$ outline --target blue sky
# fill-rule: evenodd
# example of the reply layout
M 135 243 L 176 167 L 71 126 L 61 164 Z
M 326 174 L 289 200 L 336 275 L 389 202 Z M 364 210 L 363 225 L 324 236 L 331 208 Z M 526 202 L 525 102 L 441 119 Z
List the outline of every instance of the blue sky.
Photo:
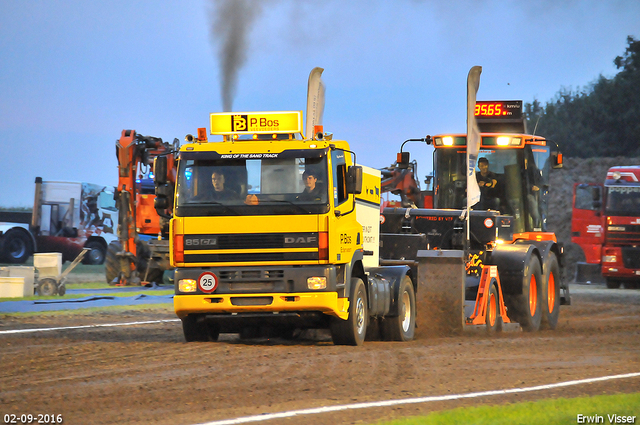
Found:
M 307 77 L 314 66 L 324 67 L 323 78 L 327 87 L 324 127 L 337 138 L 349 140 L 361 163 L 378 168 L 391 164 L 403 140 L 430 134 L 465 131 L 466 76 L 473 65 L 483 66 L 478 99 L 550 100 L 563 87 L 585 87 L 601 74 L 610 77 L 617 73 L 612 59 L 624 52 L 628 34 L 640 38 L 640 2 L 635 0 L 603 1 L 526 1 L 459 0 L 443 1 L 321 0 L 252 0 L 253 18 L 247 32 L 246 61 L 239 71 L 233 104 L 233 111 L 305 110 Z M 218 41 L 212 28 L 217 10 L 212 0 L 162 1 L 38 1 L 0 0 L 0 148 L 2 153 L 0 206 L 29 206 L 33 200 L 33 179 L 82 181 L 114 185 L 118 182 L 115 143 L 124 128 L 172 141 L 207 125 L 209 113 L 223 111 Z M 407 144 L 423 176 L 430 168 L 430 156 L 425 146 Z

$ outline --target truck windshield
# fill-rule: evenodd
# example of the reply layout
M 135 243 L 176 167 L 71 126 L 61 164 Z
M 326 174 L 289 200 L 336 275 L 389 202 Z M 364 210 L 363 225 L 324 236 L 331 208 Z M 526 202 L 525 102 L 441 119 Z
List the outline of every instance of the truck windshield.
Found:
M 466 208 L 466 154 L 465 150 L 449 149 L 442 149 L 437 152 L 436 170 L 438 203 L 437 208 L 446 208 L 459 209 Z M 504 195 L 506 182 L 513 173 L 517 176 L 516 187 L 520 187 L 521 178 L 519 161 L 516 150 L 484 150 L 479 151 L 479 158 L 485 158 L 488 162 L 488 171 L 494 176 L 497 183 L 493 191 L 483 193 L 483 196 L 491 197 L 497 200 L 495 205 L 487 204 L 487 208 L 481 208 L 483 205 L 476 205 L 473 209 L 486 209 L 505 210 L 509 209 Z M 480 173 L 480 168 L 476 167 L 476 173 Z M 481 198 L 481 203 L 487 200 Z
M 640 216 L 640 186 L 607 186 L 606 214 L 610 216 Z
M 533 149 L 528 145 L 523 149 L 480 149 L 476 171 L 476 177 L 478 181 L 483 179 L 490 183 L 490 187 L 481 188 L 481 201 L 471 208 L 477 210 L 495 210 L 514 217 L 514 232 L 535 231 L 544 231 L 546 227 L 546 217 L 548 193 L 549 165 L 549 155 L 547 146 Z M 437 149 L 436 154 L 436 208 L 466 209 L 466 151 L 457 149 Z M 488 163 L 487 176 L 481 177 L 480 162 Z
M 329 210 L 328 198 L 327 172 L 328 166 L 326 152 L 322 150 L 301 151 L 286 151 L 280 154 L 241 154 L 245 159 L 236 159 L 241 155 L 222 155 L 210 153 L 185 153 L 180 162 L 177 179 L 176 216 L 234 215 L 318 214 Z

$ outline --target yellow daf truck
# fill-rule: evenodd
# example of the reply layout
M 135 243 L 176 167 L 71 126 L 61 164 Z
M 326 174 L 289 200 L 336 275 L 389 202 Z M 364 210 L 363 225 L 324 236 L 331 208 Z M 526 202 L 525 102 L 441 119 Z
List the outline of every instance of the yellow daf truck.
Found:
M 361 345 L 369 327 L 374 321 L 384 338 L 390 340 L 408 340 L 413 338 L 415 325 L 415 290 L 409 266 L 379 266 L 378 261 L 380 206 L 380 171 L 356 165 L 355 156 L 346 141 L 335 140 L 318 125 L 304 137 L 301 111 L 281 112 L 239 112 L 210 114 L 210 132 L 218 141 L 209 140 L 204 130 L 180 148 L 173 214 L 170 227 L 170 254 L 175 273 L 174 311 L 182 321 L 185 339 L 189 341 L 216 341 L 221 333 L 237 333 L 248 336 L 266 333 L 271 336 L 290 336 L 295 329 L 330 328 L 334 344 Z

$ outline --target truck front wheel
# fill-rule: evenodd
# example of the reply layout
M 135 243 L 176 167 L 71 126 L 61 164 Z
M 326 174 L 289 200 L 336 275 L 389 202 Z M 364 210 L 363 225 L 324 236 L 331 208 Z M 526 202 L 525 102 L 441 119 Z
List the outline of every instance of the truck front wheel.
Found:
M 612 289 L 616 289 L 620 288 L 621 284 L 621 282 L 612 278 L 607 277 L 606 280 L 606 284 L 607 288 Z
M 388 317 L 384 317 L 381 322 L 382 332 L 383 338 L 388 341 L 408 341 L 414 339 L 416 314 L 416 305 L 414 289 L 411 280 L 409 276 L 404 276 L 399 288 L 398 305 L 398 316 Z
M 24 263 L 33 253 L 33 249 L 31 241 L 28 235 L 21 231 L 13 229 L 5 234 L 3 243 L 4 249 L 2 255 L 8 263 L 20 264 Z
M 357 346 L 362 345 L 365 339 L 368 321 L 369 320 L 368 313 L 366 290 L 363 281 L 359 278 L 351 278 L 351 287 L 349 301 L 349 314 L 346 321 L 336 317 L 332 317 L 330 328 L 333 341 L 335 345 L 350 345 Z
M 183 331 L 186 342 L 194 342 L 217 341 L 220 333 L 217 324 L 207 322 L 204 318 L 197 315 L 189 315 L 181 319 L 183 328 Z

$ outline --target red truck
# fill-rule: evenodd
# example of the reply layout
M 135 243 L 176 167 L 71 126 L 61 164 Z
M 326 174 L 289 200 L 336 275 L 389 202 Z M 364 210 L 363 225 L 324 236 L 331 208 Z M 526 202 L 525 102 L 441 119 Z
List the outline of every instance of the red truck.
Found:
M 584 251 L 586 262 L 578 263 L 576 281 L 598 280 L 604 278 L 608 288 L 619 288 L 622 283 L 627 287 L 637 287 L 640 283 L 640 165 L 634 166 L 618 166 L 609 168 L 604 184 L 590 183 L 578 183 L 574 185 L 572 224 L 572 242 L 578 244 Z

